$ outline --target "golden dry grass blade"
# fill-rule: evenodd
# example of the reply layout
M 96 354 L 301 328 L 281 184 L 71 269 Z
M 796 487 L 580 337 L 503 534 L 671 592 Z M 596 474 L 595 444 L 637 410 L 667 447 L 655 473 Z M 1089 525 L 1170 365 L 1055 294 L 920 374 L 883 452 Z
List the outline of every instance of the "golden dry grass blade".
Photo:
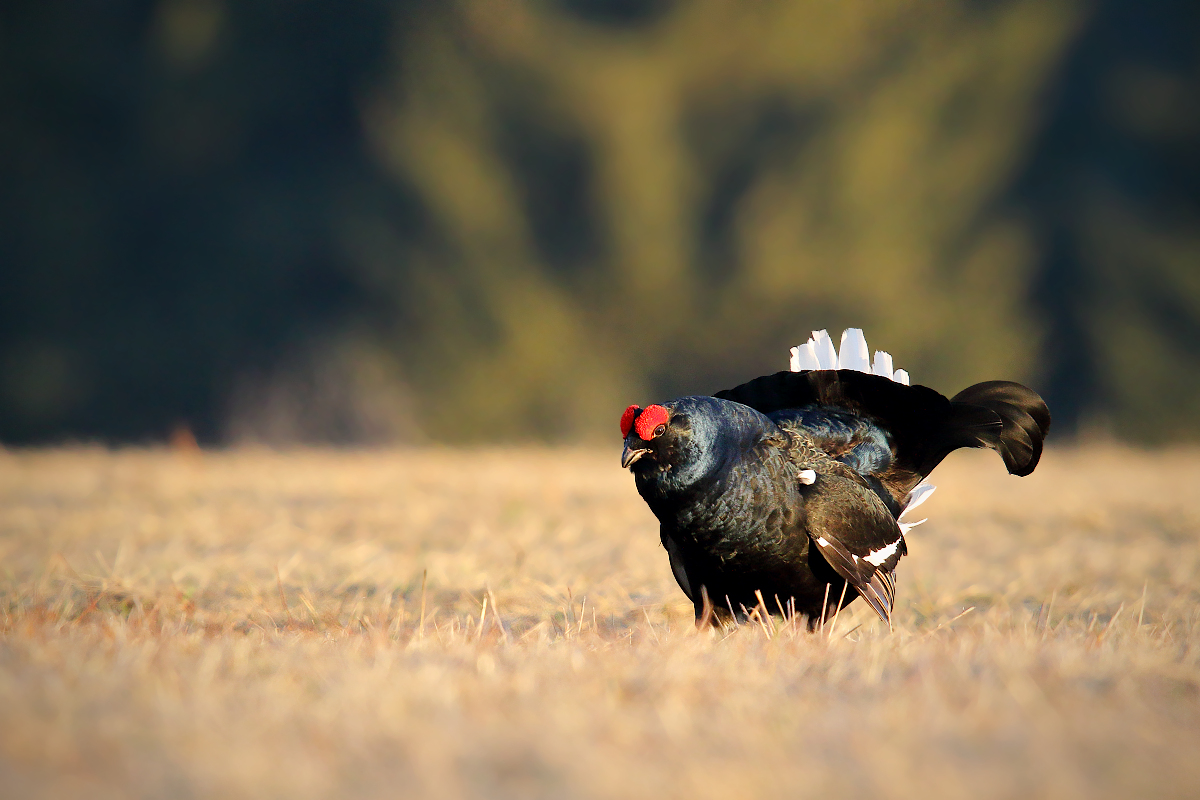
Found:
M 834 613 L 823 631 L 808 633 L 786 606 L 791 636 L 771 629 L 765 602 L 749 612 L 754 622 L 711 637 L 693 634 L 694 607 L 676 587 L 653 519 L 608 451 L 550 450 L 199 453 L 183 461 L 168 452 L 80 450 L 0 452 L 0 796 L 390 798 L 577 797 L 611 798 L 840 797 L 1187 797 L 1200 788 L 1200 503 L 1190 488 L 1200 482 L 1200 453 L 1099 449 L 1051 452 L 1031 479 L 1012 480 L 990 454 L 963 454 L 939 469 L 929 522 L 911 536 L 891 635 L 860 600 Z

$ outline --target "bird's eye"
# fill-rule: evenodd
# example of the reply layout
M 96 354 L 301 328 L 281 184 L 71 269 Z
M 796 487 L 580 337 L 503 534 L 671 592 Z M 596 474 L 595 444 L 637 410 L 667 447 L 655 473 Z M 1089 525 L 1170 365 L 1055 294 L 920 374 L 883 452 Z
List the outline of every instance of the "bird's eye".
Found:
M 660 436 L 665 433 L 666 429 L 665 425 L 660 424 L 654 429 L 653 433 L 654 437 Z

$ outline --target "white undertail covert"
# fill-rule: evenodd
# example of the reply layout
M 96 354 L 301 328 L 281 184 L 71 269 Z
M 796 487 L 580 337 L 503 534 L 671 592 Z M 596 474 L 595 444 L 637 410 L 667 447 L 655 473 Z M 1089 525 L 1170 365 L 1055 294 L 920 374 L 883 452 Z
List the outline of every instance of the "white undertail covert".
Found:
M 873 362 L 869 358 L 869 350 L 862 329 L 851 328 L 844 331 L 841 338 L 840 352 L 834 348 L 833 342 L 826 330 L 815 331 L 805 344 L 791 348 L 790 370 L 794 372 L 813 370 L 849 369 L 869 374 L 875 374 L 905 385 L 910 383 L 908 372 L 902 369 L 894 369 L 892 356 L 884 351 L 875 351 Z

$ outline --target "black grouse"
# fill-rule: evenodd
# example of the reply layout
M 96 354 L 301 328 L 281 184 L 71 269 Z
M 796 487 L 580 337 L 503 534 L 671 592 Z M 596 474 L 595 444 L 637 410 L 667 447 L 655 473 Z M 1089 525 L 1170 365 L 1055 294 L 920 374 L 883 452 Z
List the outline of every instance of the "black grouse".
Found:
M 998 451 L 1011 475 L 1026 476 L 1036 468 L 1051 421 L 1042 397 L 1023 385 L 1005 381 L 988 381 L 971 386 L 949 399 L 932 389 L 910 383 L 904 370 L 893 370 L 891 355 L 877 351 L 872 365 L 862 331 L 850 328 L 843 334 L 840 357 L 826 331 L 815 332 L 806 345 L 792 349 L 792 368 L 709 396 L 691 396 L 642 408 L 630 405 L 620 420 L 624 444 L 622 466 L 632 470 L 638 491 L 660 522 L 660 535 L 677 582 L 695 605 L 697 624 L 743 618 L 755 606 L 805 615 L 811 628 L 860 595 L 890 627 L 895 596 L 897 562 L 907 551 L 908 513 L 928 497 L 934 487 L 922 481 L 953 449 L 984 446 Z

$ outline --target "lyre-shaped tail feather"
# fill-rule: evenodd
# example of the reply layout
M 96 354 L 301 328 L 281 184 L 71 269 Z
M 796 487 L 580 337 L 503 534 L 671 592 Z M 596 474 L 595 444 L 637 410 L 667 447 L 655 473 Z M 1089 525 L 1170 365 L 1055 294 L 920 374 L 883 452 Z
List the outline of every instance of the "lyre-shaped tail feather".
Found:
M 1051 419 L 1048 407 L 1039 395 L 1023 385 L 1006 381 L 988 381 L 966 388 L 950 401 L 956 406 L 986 409 L 998 416 L 1001 425 L 981 426 L 972 430 L 976 446 L 989 447 L 998 451 L 1011 475 L 1026 476 L 1033 472 L 1041 457 L 1044 441 L 1050 427 Z

